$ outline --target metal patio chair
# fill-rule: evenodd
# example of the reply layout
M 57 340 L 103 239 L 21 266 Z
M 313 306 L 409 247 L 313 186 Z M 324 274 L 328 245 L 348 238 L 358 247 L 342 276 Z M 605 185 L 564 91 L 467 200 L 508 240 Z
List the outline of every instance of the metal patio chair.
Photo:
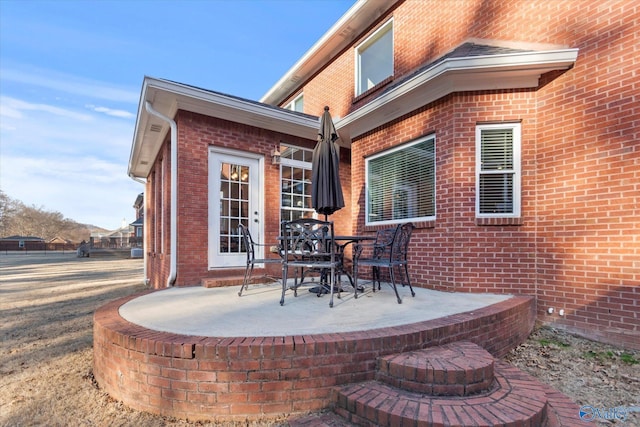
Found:
M 353 266 L 354 272 L 354 279 L 357 290 L 358 278 L 358 270 L 362 267 L 372 267 L 372 277 L 373 291 L 375 292 L 376 280 L 378 284 L 378 290 L 381 289 L 380 269 L 384 268 L 388 269 L 391 283 L 396 295 L 398 303 L 403 303 L 399 295 L 396 284 L 396 279 L 394 270 L 399 269 L 404 275 L 406 282 L 401 278 L 400 283 L 409 287 L 413 298 L 415 294 L 410 282 L 407 257 L 408 253 L 408 247 L 413 229 L 416 227 L 411 223 L 403 223 L 394 228 L 379 231 L 373 244 L 358 244 L 354 246 Z M 367 247 L 370 249 L 366 251 L 367 254 L 371 253 L 370 257 L 363 256 Z
M 340 260 L 336 253 L 333 222 L 307 218 L 282 222 L 282 251 L 283 255 L 282 268 L 282 293 L 280 305 L 284 305 L 285 294 L 287 290 L 287 283 L 290 267 L 295 270 L 295 282 L 292 287 L 295 297 L 305 274 L 311 270 L 320 272 L 320 286 L 325 287 L 330 295 L 329 305 L 333 308 L 333 296 L 336 289 L 336 274 L 340 265 Z M 301 272 L 301 282 L 297 281 L 297 271 Z M 317 296 L 321 296 L 323 292 L 318 288 Z
M 241 236 L 243 245 L 247 255 L 246 266 L 243 283 L 237 295 L 241 296 L 244 289 L 248 288 L 252 278 L 254 266 L 257 264 L 282 264 L 282 257 L 274 258 L 256 258 L 256 248 L 261 247 L 270 248 L 272 245 L 258 243 L 254 241 L 248 228 L 240 223 L 239 225 L 239 229 Z M 266 248 L 264 253 L 268 252 Z

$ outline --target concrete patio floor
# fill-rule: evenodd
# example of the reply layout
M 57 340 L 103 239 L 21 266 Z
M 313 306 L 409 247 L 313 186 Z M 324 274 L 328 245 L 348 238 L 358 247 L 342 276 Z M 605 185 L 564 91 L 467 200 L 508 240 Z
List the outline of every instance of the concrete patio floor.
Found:
M 343 292 L 340 299 L 334 296 L 334 308 L 329 308 L 329 294 L 318 297 L 306 287 L 299 289 L 297 298 L 290 289 L 286 294 L 284 307 L 279 305 L 281 286 L 275 283 L 252 285 L 238 297 L 239 287 L 204 288 L 199 286 L 171 288 L 143 295 L 125 303 L 119 309 L 120 315 L 127 321 L 152 330 L 187 335 L 218 337 L 250 337 L 289 336 L 362 331 L 415 323 L 472 311 L 507 300 L 511 295 L 499 294 L 448 293 L 419 288 L 414 288 L 416 295 L 412 298 L 408 287 L 398 287 L 403 303 L 398 305 L 392 288 L 384 283 L 381 290 L 373 293 L 370 285 L 356 300 L 352 292 Z

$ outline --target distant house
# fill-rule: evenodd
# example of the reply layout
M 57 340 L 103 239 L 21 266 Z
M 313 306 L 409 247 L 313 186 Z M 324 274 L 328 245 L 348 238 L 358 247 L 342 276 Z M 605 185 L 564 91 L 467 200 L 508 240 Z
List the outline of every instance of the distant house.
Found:
M 144 193 L 140 193 L 137 197 L 135 201 L 133 206 L 136 212 L 136 220 L 129 225 L 133 228 L 133 233 L 129 240 L 131 247 L 142 247 L 143 245 L 144 216 Z
M 130 240 L 133 235 L 134 230 L 134 226 L 127 224 L 123 220 L 123 222 L 120 228 L 113 230 L 95 230 L 90 233 L 90 241 L 89 243 L 91 248 L 114 249 L 130 247 Z
M 238 223 L 247 224 L 258 241 L 274 242 L 278 234 L 280 220 L 314 214 L 309 203 L 311 156 L 317 135 L 318 115 L 329 105 L 340 137 L 341 178 L 347 206 L 332 216 L 339 233 L 364 234 L 408 220 L 417 225 L 411 247 L 410 270 L 416 286 L 445 291 L 486 292 L 536 295 L 538 320 L 597 339 L 640 349 L 640 292 L 640 103 L 638 97 L 640 66 L 640 28 L 637 24 L 637 2 L 463 0 L 452 3 L 435 0 L 378 1 L 359 0 L 258 102 L 173 81 L 146 77 L 143 82 L 128 172 L 133 178 L 145 180 L 145 247 L 148 279 L 153 287 L 194 285 L 241 276 L 245 259 L 239 245 Z
M 48 241 L 47 243 L 50 244 L 57 244 L 70 245 L 74 243 L 71 240 L 65 239 L 59 236 L 56 236 Z
M 15 235 L 7 237 L 3 238 L 0 238 L 0 250 L 8 251 L 25 250 L 45 250 L 45 241 L 43 238 L 31 236 L 23 236 Z

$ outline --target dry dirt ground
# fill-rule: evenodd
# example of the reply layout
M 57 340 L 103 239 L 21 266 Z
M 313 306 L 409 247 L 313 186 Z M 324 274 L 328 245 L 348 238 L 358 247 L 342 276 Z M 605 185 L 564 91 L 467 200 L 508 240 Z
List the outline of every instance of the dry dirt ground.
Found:
M 0 426 L 205 426 L 214 424 L 188 422 L 134 411 L 112 399 L 97 387 L 92 377 L 92 318 L 94 310 L 109 301 L 144 290 L 142 260 L 78 258 L 73 254 L 56 253 L 20 255 L 2 253 L 0 261 Z M 573 398 L 579 405 L 590 405 L 597 408 L 640 407 L 640 353 L 592 342 L 549 329 L 539 329 L 534 332 L 528 341 L 513 351 L 505 359 Z M 624 422 L 594 421 L 593 425 L 640 426 L 640 413 L 630 413 Z M 326 425 L 339 425 L 331 417 Z

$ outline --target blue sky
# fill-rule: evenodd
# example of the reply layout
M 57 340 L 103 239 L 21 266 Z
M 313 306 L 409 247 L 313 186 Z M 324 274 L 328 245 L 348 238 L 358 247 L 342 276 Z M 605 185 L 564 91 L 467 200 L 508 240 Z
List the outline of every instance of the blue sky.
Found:
M 141 86 L 144 75 L 172 80 L 258 101 L 326 31 L 354 4 L 356 0 L 154 0 L 46 0 L 0 0 L 0 189 L 13 199 L 51 211 L 57 211 L 78 222 L 114 229 L 135 219 L 132 204 L 144 187 L 126 175 Z

